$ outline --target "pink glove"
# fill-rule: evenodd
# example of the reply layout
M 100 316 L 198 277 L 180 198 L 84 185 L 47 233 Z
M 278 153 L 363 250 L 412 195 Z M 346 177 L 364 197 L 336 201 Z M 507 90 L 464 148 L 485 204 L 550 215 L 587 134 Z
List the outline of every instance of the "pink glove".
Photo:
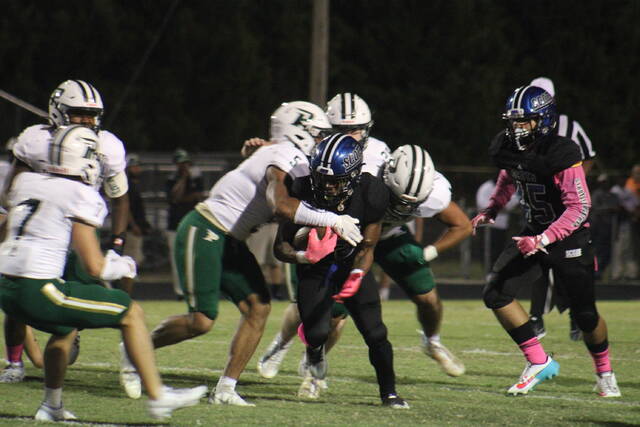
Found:
M 487 224 L 495 224 L 495 214 L 494 214 L 488 210 L 481 210 L 471 221 L 473 229 L 472 233 L 475 237 L 476 233 L 476 227 Z
M 540 251 L 549 254 L 545 248 L 548 243 L 548 240 L 544 234 L 533 236 L 521 236 L 523 237 L 516 236 L 511 238 L 517 242 L 517 246 L 521 253 L 526 257 L 530 256 Z
M 364 274 L 363 270 L 355 269 L 350 272 L 349 276 L 343 285 L 341 290 L 337 295 L 333 295 L 333 299 L 339 303 L 343 303 L 345 298 L 350 298 L 358 292 Z
M 332 231 L 330 227 L 325 227 L 325 233 L 322 239 L 318 239 L 318 235 L 315 228 L 311 229 L 308 236 L 308 243 L 306 251 L 304 254 L 311 264 L 315 264 L 326 256 L 334 251 L 337 241 L 337 234 Z

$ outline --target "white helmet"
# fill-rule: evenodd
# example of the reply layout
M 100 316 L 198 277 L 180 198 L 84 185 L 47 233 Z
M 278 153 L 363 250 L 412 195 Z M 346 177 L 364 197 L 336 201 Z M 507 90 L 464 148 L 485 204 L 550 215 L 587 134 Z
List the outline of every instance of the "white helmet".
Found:
M 426 150 L 416 145 L 403 145 L 394 151 L 390 160 L 385 169 L 384 176 L 385 183 L 391 191 L 391 200 L 388 208 L 393 216 L 410 216 L 422 202 L 427 199 L 433 188 L 435 169 L 432 160 Z
M 327 115 L 333 127 L 338 131 L 345 133 L 355 130 L 363 130 L 362 141 L 366 142 L 371 127 L 373 123 L 371 112 L 367 104 L 362 98 L 357 95 L 346 92 L 335 95 L 327 104 Z
M 99 137 L 93 130 L 81 125 L 72 125 L 70 126 L 63 126 L 57 129 L 50 144 L 48 164 L 44 167 L 46 171 L 53 174 L 75 177 L 79 177 L 84 183 L 92 186 L 96 184 L 101 175 L 101 166 L 99 150 Z
M 322 109 L 313 103 L 302 101 L 292 101 L 294 102 L 284 103 L 272 114 L 270 130 L 272 140 L 279 142 L 290 141 L 308 156 L 310 156 L 317 142 L 330 134 L 332 130 L 331 125 L 326 115 Z
M 56 127 L 70 125 L 69 113 L 75 111 L 96 116 L 94 130 L 98 131 L 104 107 L 99 92 L 90 84 L 81 80 L 67 80 L 59 85 L 53 92 L 50 97 L 49 104 L 49 121 Z

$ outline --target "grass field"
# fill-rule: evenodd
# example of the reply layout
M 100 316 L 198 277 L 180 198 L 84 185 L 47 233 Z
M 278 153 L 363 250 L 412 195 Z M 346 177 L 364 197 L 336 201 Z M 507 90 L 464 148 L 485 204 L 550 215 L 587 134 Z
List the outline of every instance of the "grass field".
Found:
M 411 404 L 411 410 L 392 410 L 380 406 L 374 372 L 368 361 L 366 347 L 352 323 L 348 324 L 341 342 L 329 355 L 329 390 L 316 401 L 302 401 L 295 396 L 301 380 L 296 372 L 303 345 L 296 341 L 284 363 L 280 374 L 272 380 L 262 379 L 255 370 L 256 360 L 278 329 L 285 303 L 275 302 L 263 341 L 239 383 L 238 392 L 258 406 L 249 408 L 208 405 L 204 399 L 198 406 L 175 412 L 171 425 L 192 426 L 233 425 L 590 425 L 640 425 L 640 319 L 637 302 L 602 302 L 599 308 L 609 323 L 613 362 L 623 397 L 616 399 L 601 399 L 593 392 L 594 378 L 592 362 L 583 345 L 569 340 L 567 316 L 554 313 L 546 317 L 548 334 L 543 340 L 546 350 L 554 353 L 561 366 L 560 376 L 542 384 L 527 397 L 506 397 L 504 391 L 518 378 L 524 365 L 523 357 L 480 301 L 445 301 L 445 320 L 442 334 L 444 343 L 466 363 L 468 373 L 458 378 L 447 377 L 434 362 L 421 353 L 412 304 L 407 301 L 390 301 L 383 304 L 384 316 L 394 346 L 398 393 Z M 146 412 L 144 402 L 127 399 L 118 384 L 118 332 L 109 330 L 83 331 L 80 358 L 68 371 L 64 392 L 64 405 L 83 421 L 75 424 L 144 425 L 153 424 Z M 225 302 L 214 330 L 205 336 L 156 351 L 165 382 L 172 386 L 215 385 L 226 360 L 229 340 L 239 319 L 235 307 Z M 27 381 L 15 385 L 0 384 L 0 425 L 30 425 L 42 395 L 42 372 L 27 364 Z M 163 302 L 143 302 L 149 327 L 153 327 L 168 315 L 184 312 L 184 304 L 167 300 Z M 47 337 L 39 333 L 38 338 L 42 344 Z

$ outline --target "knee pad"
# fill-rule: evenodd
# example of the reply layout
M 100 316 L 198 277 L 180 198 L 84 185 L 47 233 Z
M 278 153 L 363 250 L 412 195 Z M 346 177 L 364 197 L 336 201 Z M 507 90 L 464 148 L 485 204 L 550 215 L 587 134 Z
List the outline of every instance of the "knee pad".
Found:
M 502 293 L 498 284 L 498 275 L 492 272 L 488 275 L 486 284 L 483 289 L 483 300 L 487 308 L 494 309 L 498 309 L 503 307 L 511 303 L 514 299 L 512 296 Z
M 599 316 L 595 308 L 589 308 L 587 309 L 583 309 L 579 311 L 573 313 L 573 317 L 581 331 L 586 333 L 590 333 L 597 327 Z
M 381 322 L 369 329 L 367 331 L 363 336 L 364 339 L 368 347 L 371 348 L 378 346 L 388 341 L 387 336 L 387 327 Z

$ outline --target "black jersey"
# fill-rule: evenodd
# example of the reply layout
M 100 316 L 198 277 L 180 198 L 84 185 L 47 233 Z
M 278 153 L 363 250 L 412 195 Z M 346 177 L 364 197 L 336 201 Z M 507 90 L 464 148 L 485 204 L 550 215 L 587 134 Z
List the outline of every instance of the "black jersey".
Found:
M 554 135 L 543 138 L 536 142 L 526 151 L 519 151 L 511 142 L 503 130 L 493 140 L 490 147 L 489 153 L 494 163 L 501 169 L 506 170 L 517 186 L 521 197 L 527 223 L 527 228 L 534 234 L 541 233 L 564 212 L 566 208 L 561 197 L 561 189 L 554 180 L 554 176 L 558 173 L 573 166 L 582 160 L 582 155 L 578 146 L 571 140 L 565 137 Z
M 375 177 L 365 172 L 360 175 L 358 183 L 354 187 L 353 195 L 345 202 L 343 211 L 333 211 L 340 215 L 348 215 L 359 220 L 359 226 L 362 231 L 367 225 L 381 221 L 387 208 L 389 200 L 389 190 L 381 179 Z M 290 195 L 315 207 L 314 195 L 312 189 L 310 175 L 292 180 L 289 190 Z M 337 261 L 343 264 L 351 264 L 357 249 L 340 238 L 335 251 L 335 257 L 327 257 L 319 263 Z M 288 241 L 300 226 L 288 227 L 289 231 L 282 236 Z

